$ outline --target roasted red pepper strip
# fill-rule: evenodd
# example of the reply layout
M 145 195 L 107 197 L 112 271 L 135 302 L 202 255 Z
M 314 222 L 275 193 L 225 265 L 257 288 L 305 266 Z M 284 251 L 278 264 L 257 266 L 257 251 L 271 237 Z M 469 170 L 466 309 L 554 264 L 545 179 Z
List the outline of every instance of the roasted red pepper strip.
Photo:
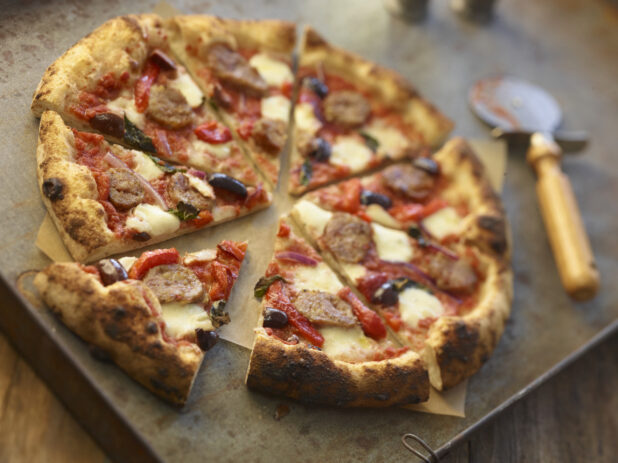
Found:
M 269 305 L 286 313 L 289 323 L 297 329 L 299 333 L 314 345 L 320 347 L 324 344 L 324 339 L 320 333 L 313 327 L 308 319 L 298 311 L 283 292 L 283 282 L 277 281 L 269 287 L 266 295 L 266 299 Z
M 360 198 L 362 187 L 360 180 L 356 178 L 346 182 L 342 185 L 343 189 L 342 194 L 339 199 L 336 209 L 341 211 L 348 212 L 353 214 L 357 212 L 360 206 Z
M 161 265 L 170 264 L 175 264 L 179 262 L 180 256 L 178 252 L 174 247 L 170 249 L 159 249 L 145 252 L 135 261 L 128 274 L 129 278 L 138 280 L 142 279 L 151 268 Z
M 143 113 L 148 107 L 150 90 L 153 84 L 156 80 L 160 71 L 160 67 L 151 61 L 148 61 L 141 77 L 136 82 L 134 91 L 135 103 L 136 108 L 139 113 Z
M 245 242 L 240 243 L 228 240 L 223 240 L 216 246 L 221 250 L 225 252 L 229 255 L 236 259 L 237 261 L 242 262 L 244 258 L 247 246 Z
M 214 144 L 221 144 L 230 141 L 232 137 L 230 130 L 226 127 L 216 121 L 211 120 L 195 128 L 194 132 L 199 139 L 207 143 Z
M 379 316 L 373 311 L 366 307 L 358 297 L 353 293 L 349 287 L 344 287 L 338 292 L 338 296 L 350 304 L 354 313 L 360 322 L 364 333 L 368 336 L 376 340 L 382 339 L 386 337 L 387 333 L 386 329 Z

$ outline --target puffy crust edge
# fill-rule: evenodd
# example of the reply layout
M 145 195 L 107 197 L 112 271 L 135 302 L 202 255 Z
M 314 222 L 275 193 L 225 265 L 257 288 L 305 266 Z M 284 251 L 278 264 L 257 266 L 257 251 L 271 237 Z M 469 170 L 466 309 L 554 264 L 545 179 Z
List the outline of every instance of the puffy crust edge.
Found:
M 187 399 L 204 355 L 197 345 L 188 343 L 173 344 L 163 340 L 158 316 L 153 315 L 153 310 L 160 313 L 160 304 L 149 288 L 139 281 L 128 280 L 105 287 L 92 275 L 85 272 L 75 263 L 55 263 L 38 273 L 33 283 L 46 303 L 68 328 L 85 341 L 103 351 L 122 369 L 131 377 L 158 396 L 176 405 L 182 406 Z
M 246 383 L 249 388 L 272 394 L 281 395 L 308 403 L 349 407 L 383 407 L 422 402 L 429 398 L 429 383 L 427 373 L 418 354 L 410 351 L 394 359 L 379 361 L 372 361 L 354 364 L 332 359 L 320 350 L 309 348 L 301 344 L 289 345 L 268 336 L 262 329 L 258 329 L 256 334 L 246 378 Z

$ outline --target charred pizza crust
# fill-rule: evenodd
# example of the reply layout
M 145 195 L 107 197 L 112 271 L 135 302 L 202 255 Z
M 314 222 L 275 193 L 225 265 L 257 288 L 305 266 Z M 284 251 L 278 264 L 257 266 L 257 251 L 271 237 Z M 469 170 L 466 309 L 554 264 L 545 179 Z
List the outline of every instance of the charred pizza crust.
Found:
M 133 378 L 155 394 L 176 405 L 183 405 L 186 401 L 204 356 L 203 352 L 197 345 L 186 342 L 171 343 L 163 339 L 159 317 L 152 314 L 161 312 L 159 301 L 148 287 L 140 281 L 132 280 L 121 281 L 105 287 L 93 275 L 86 272 L 76 263 L 54 263 L 36 275 L 34 284 L 47 304 L 63 323 L 85 341 L 103 351 L 112 360 Z

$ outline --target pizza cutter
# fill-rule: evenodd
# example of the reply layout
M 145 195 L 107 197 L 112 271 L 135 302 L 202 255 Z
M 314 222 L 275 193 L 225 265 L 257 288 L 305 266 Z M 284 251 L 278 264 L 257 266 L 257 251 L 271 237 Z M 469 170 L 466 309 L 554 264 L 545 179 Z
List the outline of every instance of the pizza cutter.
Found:
M 578 300 L 588 300 L 595 296 L 599 285 L 599 276 L 589 242 L 569 179 L 561 170 L 560 163 L 563 149 L 571 151 L 583 148 L 588 140 L 584 132 L 568 132 L 557 130 L 562 118 L 561 110 L 556 100 L 543 89 L 523 80 L 508 76 L 496 76 L 479 80 L 471 88 L 468 95 L 471 108 L 479 118 L 493 127 L 492 135 L 506 140 L 511 144 L 524 144 L 528 146 L 526 159 L 538 175 L 536 189 L 542 215 L 563 286 L 572 298 Z

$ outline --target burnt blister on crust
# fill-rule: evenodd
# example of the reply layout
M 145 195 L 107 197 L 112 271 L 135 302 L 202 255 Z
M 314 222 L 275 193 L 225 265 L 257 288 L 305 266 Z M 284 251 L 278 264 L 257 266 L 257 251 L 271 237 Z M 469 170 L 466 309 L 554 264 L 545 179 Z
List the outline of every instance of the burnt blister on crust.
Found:
M 478 217 L 477 224 L 481 229 L 487 231 L 489 236 L 487 241 L 491 249 L 498 254 L 503 254 L 507 249 L 506 226 L 505 220 L 503 217 L 483 215 Z
M 64 187 L 62 180 L 56 177 L 45 179 L 42 185 L 43 194 L 49 199 L 53 201 L 64 199 L 64 195 L 63 191 Z

